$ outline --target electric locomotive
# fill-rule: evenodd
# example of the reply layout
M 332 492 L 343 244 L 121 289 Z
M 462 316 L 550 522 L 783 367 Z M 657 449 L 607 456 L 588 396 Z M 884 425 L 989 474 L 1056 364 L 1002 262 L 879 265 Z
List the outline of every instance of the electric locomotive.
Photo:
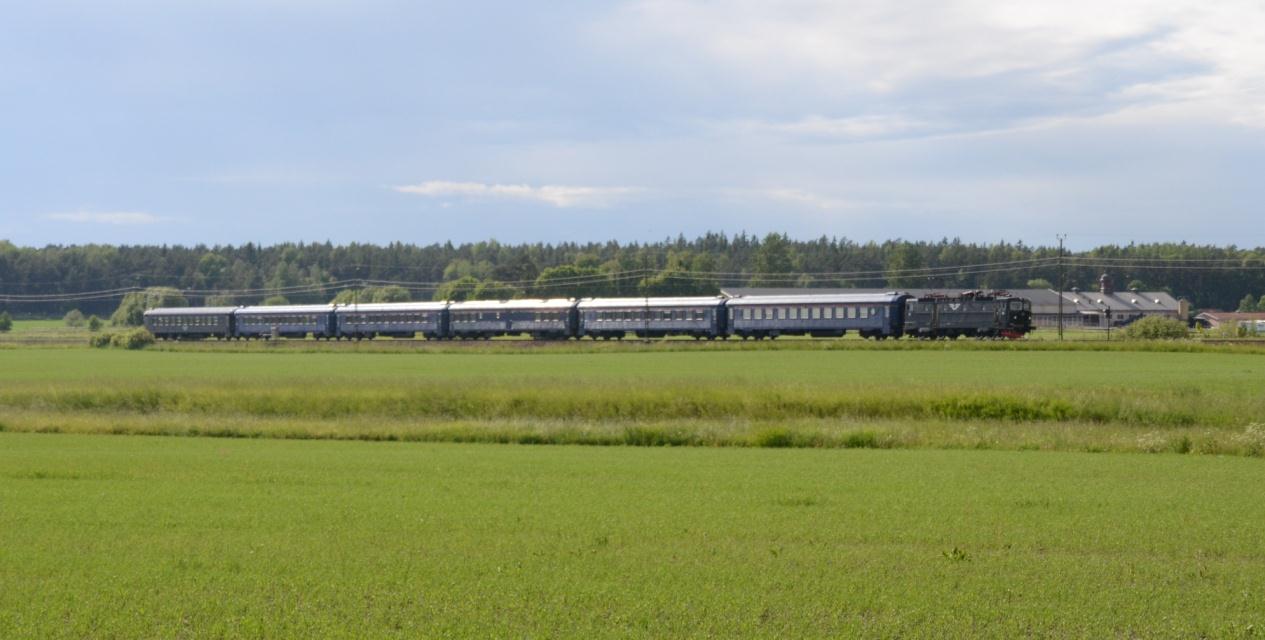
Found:
M 905 304 L 904 325 L 904 334 L 911 337 L 927 339 L 968 337 L 1018 339 L 1033 330 L 1031 302 L 1002 291 L 987 292 L 981 291 L 968 291 L 955 296 L 929 295 L 907 300 Z

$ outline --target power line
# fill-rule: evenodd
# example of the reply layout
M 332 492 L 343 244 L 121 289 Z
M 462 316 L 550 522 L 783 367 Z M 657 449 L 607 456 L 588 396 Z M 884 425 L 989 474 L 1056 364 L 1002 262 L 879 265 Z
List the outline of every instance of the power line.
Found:
M 499 284 L 515 288 L 532 288 L 535 292 L 624 282 L 655 277 L 722 284 L 745 282 L 757 277 L 766 282 L 794 284 L 806 277 L 844 279 L 863 282 L 888 280 L 895 277 L 928 279 L 1026 271 L 1055 266 L 1066 266 L 1087 268 L 1188 271 L 1192 272 L 1265 271 L 1265 265 L 1216 264 L 1224 260 L 1198 259 L 1134 259 L 1061 256 L 983 263 L 971 265 L 947 265 L 895 270 L 871 270 L 769 274 L 756 274 L 748 272 L 702 272 L 644 268 L 552 278 L 544 282 L 533 280 L 504 281 Z M 199 297 L 208 296 L 251 297 L 266 295 L 326 294 L 353 288 L 369 286 L 398 286 L 414 292 L 432 292 L 453 282 L 415 281 L 360 278 L 346 278 L 327 282 L 274 287 L 239 289 L 176 289 L 180 294 Z M 30 304 L 76 302 L 120 298 L 130 293 L 145 291 L 140 285 L 99 290 L 48 294 L 0 294 L 0 303 Z

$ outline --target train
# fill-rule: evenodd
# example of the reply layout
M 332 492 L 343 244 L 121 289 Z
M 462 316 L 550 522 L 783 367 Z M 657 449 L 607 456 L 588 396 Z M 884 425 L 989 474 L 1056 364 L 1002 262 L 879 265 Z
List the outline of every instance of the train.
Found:
M 500 336 L 526 336 L 539 340 L 650 338 L 682 336 L 703 340 L 762 340 L 788 336 L 841 337 L 851 332 L 868 339 L 911 338 L 919 339 L 994 338 L 1019 339 L 1034 329 L 1030 301 L 1002 292 L 967 291 L 956 295 L 913 296 L 895 291 L 881 294 L 810 294 L 767 296 L 606 298 L 222 307 L 155 308 L 144 312 L 144 325 L 158 340 L 267 340 L 277 338 L 331 340 L 361 340 L 382 337 L 437 340 L 486 340 Z

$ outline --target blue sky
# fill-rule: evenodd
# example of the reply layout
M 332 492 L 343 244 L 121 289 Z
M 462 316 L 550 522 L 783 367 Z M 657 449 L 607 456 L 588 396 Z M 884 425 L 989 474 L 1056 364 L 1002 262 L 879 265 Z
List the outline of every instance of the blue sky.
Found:
M 1005 240 L 1047 244 L 1064 231 L 1074 246 L 1171 240 L 1265 246 L 1265 38 L 1265 5 L 1243 1 L 879 1 L 422 2 L 258 0 L 7 3 L 0 26 L 0 236 L 22 245 L 97 242 L 209 244 L 294 241 L 374 242 L 648 240 L 683 234 L 785 231 L 797 237 Z

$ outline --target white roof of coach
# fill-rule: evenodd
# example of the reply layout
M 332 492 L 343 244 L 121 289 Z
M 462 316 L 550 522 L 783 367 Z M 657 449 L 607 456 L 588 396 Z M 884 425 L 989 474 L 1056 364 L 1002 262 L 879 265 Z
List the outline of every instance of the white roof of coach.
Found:
M 489 310 L 524 310 L 547 309 L 566 309 L 575 305 L 575 300 L 558 298 L 545 300 L 537 299 L 495 300 L 468 301 L 452 303 L 449 307 L 450 311 Z
M 237 309 L 237 307 L 168 307 L 145 310 L 144 315 L 210 315 L 226 315 L 231 313 Z
M 341 305 L 337 308 L 338 312 L 358 313 L 369 312 L 398 312 L 421 311 L 435 311 L 442 310 L 450 305 L 446 302 L 404 302 L 402 303 L 374 303 Z
M 243 307 L 236 310 L 237 314 L 274 315 L 279 314 L 314 313 L 329 312 L 335 309 L 335 305 L 281 305 L 279 306 L 253 306 Z
M 892 303 L 906 296 L 902 294 L 891 293 L 879 294 L 866 293 L 868 294 L 842 294 L 755 296 L 730 298 L 726 306 L 781 305 L 847 304 L 884 303 Z
M 648 298 L 595 298 L 583 300 L 579 303 L 579 309 L 608 309 L 612 308 L 629 309 L 652 307 L 697 307 L 716 306 L 723 302 L 725 298 L 717 297 L 652 297 Z

